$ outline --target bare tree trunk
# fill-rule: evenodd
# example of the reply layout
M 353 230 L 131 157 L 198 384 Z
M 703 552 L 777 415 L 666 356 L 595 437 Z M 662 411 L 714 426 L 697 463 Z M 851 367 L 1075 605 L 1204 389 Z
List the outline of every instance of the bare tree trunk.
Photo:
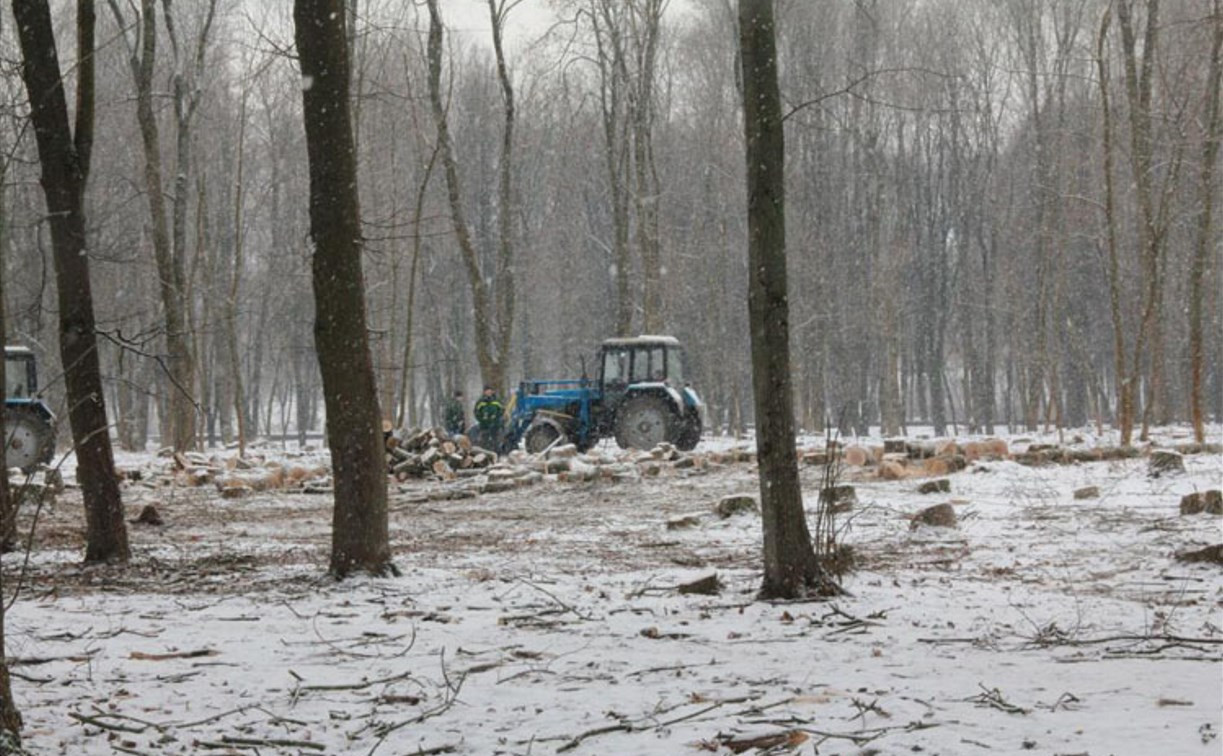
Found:
M 1189 312 L 1190 394 L 1190 411 L 1196 442 L 1201 443 L 1205 441 L 1203 389 L 1204 344 L 1203 321 L 1203 303 L 1205 296 L 1205 282 L 1213 230 L 1214 174 L 1221 136 L 1220 111 L 1220 91 L 1223 87 L 1223 2 L 1214 0 L 1212 22 L 1213 30 L 1207 89 L 1206 125 L 1203 140 L 1200 185 L 1201 208 L 1198 218 L 1198 231 L 1190 275 Z
M 294 7 L 295 31 L 303 78 L 311 84 L 303 88 L 304 116 L 310 172 L 310 210 L 316 316 L 314 329 L 327 413 L 327 435 L 332 457 L 335 485 L 331 564 L 331 573 L 341 577 L 358 570 L 380 575 L 394 570 L 390 557 L 387 515 L 387 490 L 377 391 L 367 332 L 361 260 L 361 230 L 355 157 L 349 106 L 349 77 L 343 0 L 296 0 Z
M 1131 392 L 1136 391 L 1140 381 L 1146 347 L 1154 325 L 1159 296 L 1159 260 L 1161 252 L 1161 234 L 1158 230 L 1153 191 L 1150 96 L 1158 27 L 1158 0 L 1147 0 L 1147 22 L 1142 48 L 1142 58 L 1138 60 L 1137 47 L 1129 2 L 1117 3 L 1121 32 L 1126 94 L 1129 112 L 1133 180 L 1139 206 L 1138 230 L 1140 266 L 1145 286 L 1141 301 L 1141 314 L 1127 381 Z M 1121 430 L 1122 444 L 1128 444 L 1132 437 L 1133 416 Z
M 660 0 L 640 0 L 641 6 L 633 5 L 631 12 L 635 18 L 635 53 L 639 62 L 632 106 L 633 152 L 637 241 L 641 257 L 644 287 L 643 296 L 643 331 L 652 334 L 665 332 L 665 321 L 660 240 L 658 231 L 660 190 L 655 168 L 653 141 L 653 127 L 655 118 L 654 85 L 658 42 L 664 3 Z
M 238 346 L 238 298 L 243 269 L 245 265 L 243 219 L 244 186 L 243 182 L 245 165 L 244 154 L 248 90 L 244 90 L 240 101 L 234 184 L 233 225 L 233 240 L 234 257 L 225 304 L 226 332 L 225 337 L 229 363 L 232 369 L 231 379 L 233 408 L 236 416 L 236 433 L 239 457 L 245 457 L 247 438 L 246 418 L 244 410 L 245 400 L 242 372 L 242 364 Z
M 599 90 L 604 143 L 604 159 L 608 180 L 613 240 L 612 252 L 616 298 L 616 336 L 631 336 L 633 313 L 633 301 L 630 284 L 632 269 L 629 244 L 630 228 L 628 177 L 630 158 L 630 121 L 627 114 L 629 108 L 627 90 L 629 86 L 624 39 L 620 19 L 627 9 L 615 0 L 592 0 L 591 15 L 597 52 L 596 60 L 600 78 Z
M 86 562 L 127 562 L 130 553 L 111 447 L 97 347 L 83 201 L 92 145 L 94 100 L 94 8 L 91 0 L 78 0 L 77 15 L 78 54 L 76 128 L 70 126 L 50 12 L 46 0 L 13 0 L 13 11 L 23 56 L 22 74 L 29 97 L 52 238 L 59 304 L 60 346 L 74 446 L 78 460 L 78 476 L 86 511 Z
M 796 460 L 793 402 L 790 367 L 784 207 L 784 138 L 777 73 L 773 0 L 740 0 L 739 9 L 746 155 L 749 239 L 749 309 L 764 547 L 764 577 L 761 596 L 793 599 L 811 592 L 830 593 L 836 590 L 816 559 L 804 513 Z
M 495 387 L 499 394 L 505 394 L 507 355 L 512 328 L 512 317 L 505 323 L 498 323 L 497 309 L 512 315 L 512 296 L 507 298 L 498 279 L 498 291 L 492 291 L 482 271 L 462 202 L 457 163 L 450 140 L 448 118 L 441 93 L 443 26 L 437 0 L 428 0 L 430 22 L 427 50 L 429 95 L 435 123 L 443 170 L 446 180 L 453 227 L 473 299 L 476 350 L 484 384 Z M 505 262 L 505 247 L 498 262 L 497 278 L 510 268 Z M 512 130 L 512 104 L 509 111 Z
M 513 330 L 515 298 L 513 227 L 516 204 L 512 184 L 515 117 L 515 104 L 514 91 L 506 63 L 502 45 L 502 33 L 509 10 L 518 3 L 507 0 L 488 0 L 497 72 L 503 103 L 503 131 L 498 176 L 498 256 L 495 275 L 494 302 L 498 327 L 496 333 L 495 346 L 502 373 L 500 382 L 496 384 L 499 393 L 505 395 L 506 371 Z
M 22 718 L 14 700 L 6 656 L 5 616 L 8 603 L 4 588 L 3 570 L 0 566 L 0 753 L 20 752 Z M 5 170 L 8 162 L 0 162 L 0 408 L 4 408 L 7 398 L 6 360 L 2 358 L 7 341 L 6 333 L 4 264 L 7 260 L 7 221 L 4 202 Z M 15 548 L 17 508 L 12 501 L 7 472 L 0 473 L 0 553 L 6 553 Z M 0 451 L 7 448 L 8 435 L 4 422 L 4 412 L 0 412 L 0 440 L 5 441 L 0 446 Z
M 177 451 L 195 448 L 194 360 L 188 331 L 184 255 L 180 242 L 185 246 L 185 196 L 182 205 L 183 222 L 175 222 L 175 236 L 172 241 L 163 186 L 159 128 L 154 106 L 153 78 L 156 59 L 156 0 L 142 0 L 137 39 L 133 44 L 124 33 L 132 76 L 136 89 L 136 113 L 145 157 L 144 178 L 151 223 L 153 248 L 161 294 L 166 334 L 170 444 Z M 119 27 L 124 27 L 125 22 L 116 0 L 108 0 Z M 189 144 L 188 136 L 180 133 L 180 138 Z M 177 214 L 179 202 L 176 196 L 174 209 Z M 179 165 L 180 174 L 188 167 Z
M 421 225 L 428 188 L 439 152 L 439 148 L 437 144 L 432 151 L 418 190 L 414 209 L 412 239 L 412 257 L 409 269 L 403 356 L 400 389 L 400 406 L 398 416 L 398 427 L 405 427 L 414 413 L 411 412 L 411 394 L 413 390 L 413 377 L 412 356 L 414 341 L 414 321 L 416 286 L 422 243 Z
M 1120 444 L 1127 447 L 1132 441 L 1134 388 L 1127 365 L 1127 350 L 1125 342 L 1125 326 L 1121 306 L 1122 295 L 1120 277 L 1120 265 L 1115 212 L 1115 190 L 1113 180 L 1114 165 L 1113 134 L 1107 60 L 1107 41 L 1111 15 L 1111 7 L 1103 15 L 1097 39 L 1096 61 L 1101 99 L 1103 126 L 1102 146 L 1104 166 L 1106 239 L 1110 298 L 1110 311 L 1113 329 L 1114 366 L 1117 398 L 1116 425 L 1120 433 Z

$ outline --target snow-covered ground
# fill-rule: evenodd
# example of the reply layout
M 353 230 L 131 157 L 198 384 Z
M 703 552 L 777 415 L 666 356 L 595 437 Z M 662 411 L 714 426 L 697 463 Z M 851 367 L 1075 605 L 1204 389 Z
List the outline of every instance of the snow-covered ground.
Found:
M 71 491 L 41 513 L 24 589 L 8 615 L 8 641 L 28 749 L 37 754 L 181 753 L 480 754 L 636 754 L 731 753 L 730 745 L 782 743 L 772 752 L 837 753 L 1219 754 L 1223 722 L 1223 571 L 1217 565 L 1178 563 L 1177 552 L 1223 541 L 1223 517 L 1178 515 L 1180 496 L 1223 483 L 1223 460 L 1217 455 L 1192 455 L 1185 474 L 1149 479 L 1145 460 L 1031 468 L 1008 461 L 980 463 L 951 476 L 951 494 L 919 495 L 918 480 L 885 481 L 854 474 L 859 506 L 839 520 L 860 564 L 844 581 L 850 595 L 830 601 L 781 604 L 757 601 L 761 525 L 752 514 L 720 519 L 710 509 L 724 495 L 757 492 L 755 473 L 746 463 L 620 483 L 547 483 L 477 498 L 422 501 L 428 483 L 393 488 L 390 525 L 399 577 L 332 582 L 325 577 L 330 521 L 330 497 L 271 492 L 225 501 L 212 488 L 124 488 L 130 520 L 146 502 L 159 506 L 165 526 L 130 526 L 135 558 L 127 569 L 78 567 L 83 522 L 79 495 Z M 960 519 L 958 529 L 910 528 L 910 514 L 939 502 L 952 502 Z M 719 595 L 679 595 L 676 585 L 716 572 L 724 587 Z M 7 593 L 26 555 L 13 553 L 4 558 Z M 813 512 L 819 468 L 802 472 Z M 1098 485 L 1100 498 L 1075 500 L 1073 490 Z M 153 465 L 152 455 L 121 458 L 121 466 Z M 699 514 L 694 526 L 668 529 L 669 520 Z

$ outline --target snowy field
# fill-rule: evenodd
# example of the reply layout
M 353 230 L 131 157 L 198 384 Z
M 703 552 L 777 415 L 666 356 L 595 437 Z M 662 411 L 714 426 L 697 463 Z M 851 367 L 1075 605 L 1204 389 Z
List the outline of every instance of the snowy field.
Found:
M 1149 478 L 1145 459 L 1032 468 L 1009 461 L 983 462 L 950 476 L 950 494 L 919 495 L 918 480 L 882 481 L 867 473 L 847 474 L 860 503 L 839 521 L 860 562 L 837 600 L 781 604 L 753 600 L 759 583 L 760 525 L 754 514 L 721 519 L 710 508 L 726 494 L 756 494 L 755 470 L 745 463 L 624 482 L 557 483 L 450 501 L 428 498 L 437 484 L 392 485 L 391 528 L 398 578 L 334 582 L 325 578 L 331 497 L 273 492 L 227 501 L 213 488 L 156 488 L 124 484 L 129 519 L 154 502 L 166 521 L 162 527 L 131 525 L 134 560 L 127 569 L 79 567 L 83 521 L 79 494 L 71 489 L 41 512 L 21 594 L 8 615 L 8 645 L 28 750 L 36 754 L 552 754 L 802 753 L 807 754 L 1220 754 L 1223 701 L 1223 568 L 1176 561 L 1176 553 L 1223 542 L 1223 517 L 1178 514 L 1181 495 L 1221 486 L 1223 463 L 1218 455 L 1190 455 L 1183 474 Z M 955 505 L 959 527 L 910 529 L 911 514 L 942 501 Z M 719 595 L 679 595 L 676 585 L 715 573 L 724 586 Z M 11 553 L 4 560 L 7 594 L 28 555 Z M 802 480 L 813 512 L 820 469 L 806 466 Z M 127 469 L 167 464 L 149 455 L 120 458 Z M 1100 488 L 1099 498 L 1076 500 L 1071 492 L 1086 485 Z M 667 527 L 686 514 L 698 516 L 686 528 Z

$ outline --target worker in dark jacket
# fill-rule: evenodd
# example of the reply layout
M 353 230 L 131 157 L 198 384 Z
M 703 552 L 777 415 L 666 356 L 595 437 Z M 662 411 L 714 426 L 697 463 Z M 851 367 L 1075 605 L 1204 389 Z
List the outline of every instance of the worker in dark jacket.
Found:
M 474 406 L 474 416 L 478 427 L 480 445 L 491 450 L 497 450 L 500 445 L 501 435 L 503 424 L 504 406 L 492 386 L 486 386 L 481 397 Z
M 462 402 L 464 393 L 460 390 L 456 390 L 451 398 L 446 404 L 444 412 L 444 423 L 446 431 L 453 436 L 465 434 L 466 426 L 465 411 Z

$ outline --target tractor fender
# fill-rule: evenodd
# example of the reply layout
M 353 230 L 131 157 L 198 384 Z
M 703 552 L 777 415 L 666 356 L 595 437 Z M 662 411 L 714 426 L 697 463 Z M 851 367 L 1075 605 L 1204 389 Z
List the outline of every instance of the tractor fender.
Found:
M 45 403 L 39 399 L 23 398 L 11 398 L 6 400 L 6 407 L 12 409 L 18 409 L 30 412 L 40 418 L 49 425 L 53 425 L 55 421 L 55 415 Z
M 664 382 L 646 382 L 631 384 L 628 388 L 628 395 L 654 395 L 665 399 L 677 416 L 682 416 L 686 405 L 684 396 L 677 390 Z
M 527 428 L 528 432 L 531 427 L 542 425 L 547 425 L 556 429 L 562 437 L 566 437 L 568 433 L 565 427 L 559 421 L 554 418 L 549 416 L 543 412 L 537 412 L 533 417 Z

